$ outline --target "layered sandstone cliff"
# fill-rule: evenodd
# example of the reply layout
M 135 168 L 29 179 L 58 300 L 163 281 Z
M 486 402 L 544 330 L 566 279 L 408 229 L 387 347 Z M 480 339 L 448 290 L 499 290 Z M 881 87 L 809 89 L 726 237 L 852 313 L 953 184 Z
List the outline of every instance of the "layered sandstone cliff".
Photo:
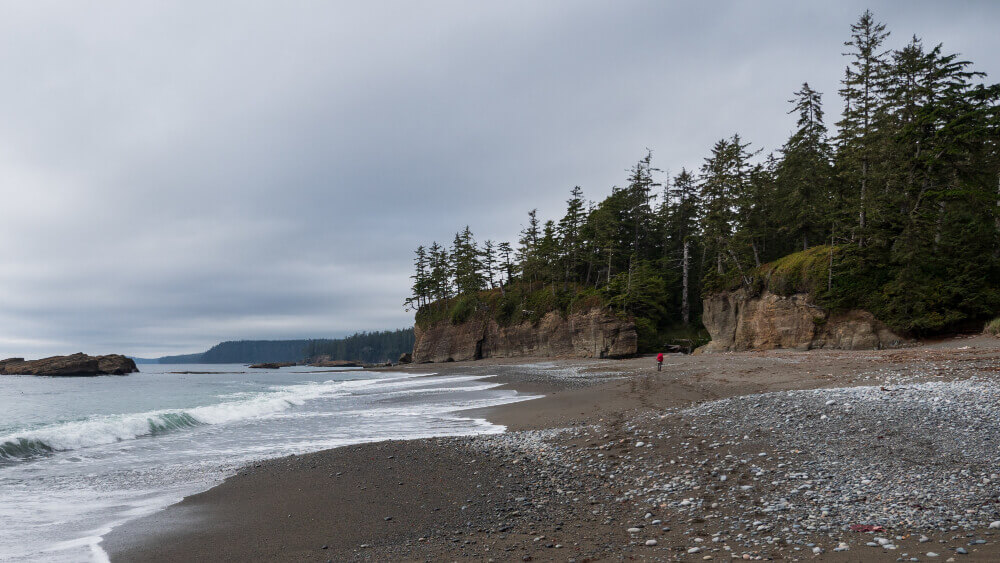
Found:
M 495 320 L 481 315 L 462 324 L 454 325 L 447 320 L 425 327 L 416 326 L 413 361 L 418 363 L 474 360 L 486 358 L 535 357 L 584 357 L 605 358 L 631 356 L 637 351 L 637 334 L 634 324 L 598 308 L 585 312 L 574 313 L 564 317 L 556 312 L 547 313 L 537 324 L 527 322 L 510 326 L 500 326 Z
M 703 322 L 713 340 L 702 349 L 707 352 L 761 350 L 782 348 L 804 350 L 819 348 L 848 349 L 878 349 L 905 345 L 908 341 L 892 331 L 868 312 L 860 310 L 831 313 L 813 304 L 808 294 L 799 293 L 788 296 L 777 295 L 766 291 L 756 296 L 742 290 L 715 294 L 704 300 Z

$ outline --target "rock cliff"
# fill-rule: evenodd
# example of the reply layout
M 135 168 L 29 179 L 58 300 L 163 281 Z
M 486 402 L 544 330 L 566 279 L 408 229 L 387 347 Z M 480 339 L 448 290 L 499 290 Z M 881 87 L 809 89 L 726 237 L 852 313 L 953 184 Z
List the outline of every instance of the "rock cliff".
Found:
M 502 358 L 536 356 L 545 357 L 622 357 L 635 354 L 637 349 L 637 334 L 634 324 L 600 309 L 593 309 L 586 312 L 574 313 L 564 317 L 556 312 L 547 313 L 536 325 L 528 322 L 510 326 L 501 326 L 492 319 L 482 316 L 457 325 L 444 320 L 427 327 L 416 327 L 413 361 L 417 363 L 474 360 L 486 358 Z
M 134 361 L 127 357 L 116 354 L 94 357 L 79 353 L 66 356 L 57 356 L 31 361 L 27 361 L 22 358 L 13 358 L 0 360 L 0 375 L 76 376 L 117 375 L 123 375 L 139 371 Z
M 781 348 L 804 350 L 819 348 L 848 349 L 877 349 L 905 345 L 908 341 L 896 334 L 866 311 L 858 310 L 830 313 L 813 303 L 808 294 L 799 293 L 788 296 L 781 296 L 766 291 L 757 296 L 742 290 L 715 294 L 704 300 L 703 322 L 713 340 L 701 350 L 707 352 L 762 350 Z

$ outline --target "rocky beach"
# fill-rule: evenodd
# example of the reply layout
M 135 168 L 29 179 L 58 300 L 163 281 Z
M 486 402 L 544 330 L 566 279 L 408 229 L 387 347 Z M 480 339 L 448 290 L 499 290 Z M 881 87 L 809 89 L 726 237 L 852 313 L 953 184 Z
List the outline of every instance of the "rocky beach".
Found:
M 998 447 L 1000 340 L 974 336 L 888 351 L 780 351 L 668 356 L 662 372 L 656 372 L 651 357 L 622 360 L 559 360 L 534 363 L 491 361 L 408 367 L 416 371 L 494 376 L 509 387 L 545 397 L 468 413 L 509 427 L 505 434 L 364 444 L 254 463 L 212 490 L 188 498 L 162 512 L 126 524 L 105 537 L 104 547 L 113 561 L 249 560 L 314 561 L 430 561 L 445 560 L 522 561 L 674 560 L 993 561 L 1000 557 L 1000 455 Z

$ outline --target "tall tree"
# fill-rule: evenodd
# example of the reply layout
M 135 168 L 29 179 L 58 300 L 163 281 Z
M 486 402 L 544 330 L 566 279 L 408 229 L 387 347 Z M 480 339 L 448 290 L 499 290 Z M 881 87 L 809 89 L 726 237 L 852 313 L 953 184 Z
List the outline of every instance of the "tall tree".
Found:
M 496 285 L 497 260 L 495 247 L 492 240 L 486 240 L 483 247 L 482 254 L 482 264 L 484 268 L 484 273 L 490 289 L 495 289 Z
M 567 202 L 567 211 L 559 222 L 557 230 L 563 246 L 564 262 L 564 282 L 577 281 L 580 256 L 582 249 L 581 232 L 586 218 L 585 207 L 582 190 L 578 185 L 571 190 L 570 198 Z
M 776 218 L 782 231 L 804 251 L 812 243 L 822 243 L 825 239 L 835 210 L 833 206 L 833 152 L 827 140 L 827 131 L 823 121 L 821 94 L 810 87 L 808 83 L 804 83 L 789 102 L 794 105 L 790 113 L 798 113 L 797 128 L 782 148 L 782 158 L 776 169 L 777 195 L 779 202 Z
M 483 268 L 480 259 L 480 254 L 470 229 L 467 225 L 463 231 L 456 234 L 452 249 L 452 261 L 453 275 L 458 293 L 467 293 L 476 292 L 483 289 L 484 283 Z
M 422 245 L 417 247 L 414 260 L 415 272 L 411 279 L 413 279 L 413 283 L 411 287 L 412 296 L 408 301 L 408 305 L 418 309 L 428 303 L 431 289 L 428 268 L 428 257 L 426 248 Z
M 841 82 L 843 86 L 840 91 L 845 103 L 842 121 L 837 124 L 840 129 L 838 141 L 840 157 L 846 161 L 844 169 L 847 173 L 849 183 L 857 185 L 858 241 L 863 244 L 868 221 L 868 200 L 872 178 L 871 169 L 874 153 L 875 116 L 881 103 L 887 66 L 887 51 L 883 49 L 883 44 L 890 33 L 886 31 L 884 24 L 876 22 L 871 11 L 867 9 L 851 27 L 851 39 L 843 44 L 851 50 L 842 54 L 851 58 Z

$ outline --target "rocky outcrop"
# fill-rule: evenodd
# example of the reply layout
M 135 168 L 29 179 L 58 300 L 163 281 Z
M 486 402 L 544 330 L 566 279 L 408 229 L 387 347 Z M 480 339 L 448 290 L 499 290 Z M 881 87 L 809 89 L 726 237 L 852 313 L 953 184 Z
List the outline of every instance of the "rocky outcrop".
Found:
M 485 358 L 536 357 L 585 357 L 602 358 L 623 357 L 635 354 L 637 349 L 637 335 L 634 323 L 621 319 L 605 310 L 593 309 L 585 312 L 574 313 L 564 317 L 556 312 L 547 313 L 537 324 L 527 322 L 510 326 L 501 326 L 494 320 L 483 315 L 458 325 L 443 320 L 428 327 L 415 327 L 413 361 L 419 363 L 476 360 Z
M 362 363 L 357 361 L 337 360 L 323 360 L 321 361 L 316 361 L 309 364 L 312 367 L 341 368 L 352 367 L 362 367 Z
M 297 365 L 295 362 L 264 362 L 266 363 L 261 363 L 250 365 L 249 368 L 256 369 L 279 369 L 285 367 L 289 367 Z
M 703 322 L 713 340 L 701 350 L 707 352 L 782 349 L 805 350 L 819 348 L 848 349 L 878 349 L 906 345 L 908 341 L 896 334 L 867 311 L 859 310 L 830 313 L 813 303 L 809 295 L 803 293 L 781 296 L 766 291 L 759 295 L 753 295 L 742 289 L 737 291 L 714 294 L 704 300 Z
M 133 360 L 127 357 L 116 354 L 93 357 L 80 353 L 64 356 L 57 356 L 31 361 L 27 361 L 22 358 L 12 358 L 0 361 L 0 375 L 74 376 L 123 375 L 139 371 Z
M 413 357 L 411 353 L 404 353 L 399 356 L 398 363 L 401 364 L 409 364 L 413 362 Z

